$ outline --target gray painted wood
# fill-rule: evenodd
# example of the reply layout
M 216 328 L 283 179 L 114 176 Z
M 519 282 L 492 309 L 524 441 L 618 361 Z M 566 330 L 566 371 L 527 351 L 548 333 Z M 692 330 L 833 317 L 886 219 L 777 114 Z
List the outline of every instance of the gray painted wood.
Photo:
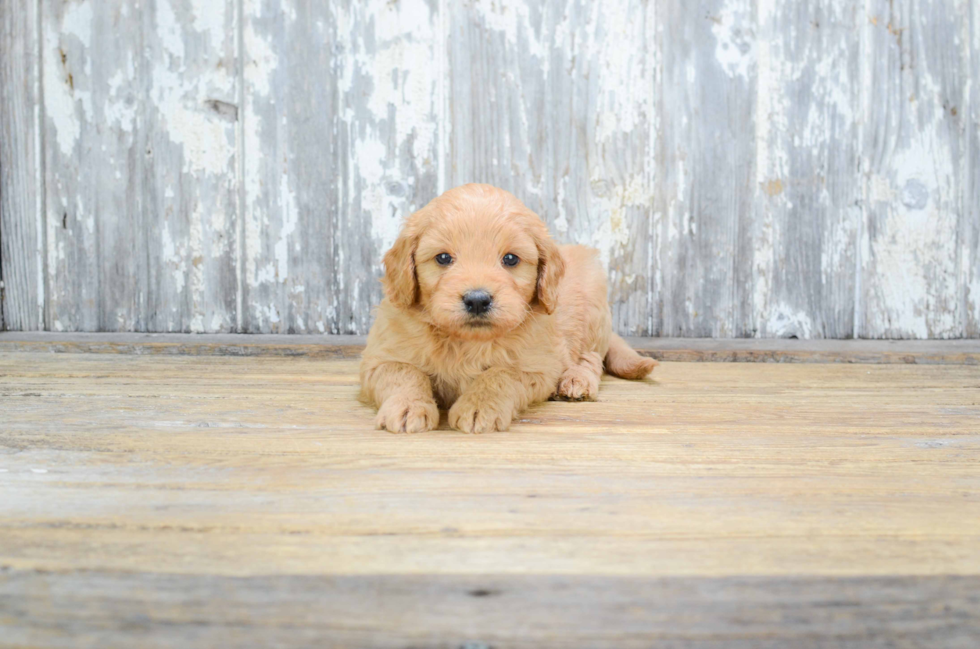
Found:
M 5 2 L 0 5 L 0 278 L 4 286 L 0 289 L 0 329 L 25 330 L 42 329 L 44 325 L 43 232 L 40 222 L 40 186 L 37 118 L 35 110 L 38 101 L 37 30 L 36 6 L 22 7 L 16 3 Z
M 959 242 L 960 219 L 980 220 L 980 205 L 965 205 L 967 178 L 964 173 L 968 142 L 961 112 L 967 104 L 971 1 L 967 0 L 934 0 L 926 3 L 909 0 L 876 0 L 871 2 L 862 60 L 868 65 L 864 115 L 863 166 L 866 177 L 867 210 L 862 239 L 862 303 L 856 330 L 860 336 L 898 338 L 945 338 L 963 336 L 962 289 L 958 267 L 967 252 Z
M 14 569 L 0 572 L 0 606 L 9 613 L 4 639 L 12 646 L 61 647 L 298 647 L 321 646 L 398 647 L 526 647 L 534 649 L 568 647 L 649 647 L 750 649 L 792 647 L 973 649 L 980 641 L 977 593 L 980 579 L 974 576 L 762 577 L 697 577 L 657 578 L 532 575 L 289 575 L 229 576 L 100 570 L 59 572 Z
M 964 189 L 966 199 L 962 219 L 962 235 L 960 240 L 963 295 L 963 310 L 966 322 L 965 335 L 971 338 L 980 338 L 980 83 L 975 81 L 980 74 L 980 4 L 974 1 L 971 5 L 970 26 L 970 46 L 969 75 L 974 81 L 969 84 L 969 110 L 962 111 L 968 143 Z
M 188 4 L 154 0 L 137 9 L 127 2 L 43 3 L 43 58 L 49 287 L 49 329 L 93 331 L 228 331 L 235 328 L 237 181 L 235 170 L 236 36 L 232 1 Z
M 450 107 L 452 134 L 449 154 L 449 186 L 472 182 L 488 182 L 512 191 L 548 222 L 555 237 L 563 242 L 596 245 L 610 269 L 610 294 L 616 328 L 625 333 L 645 333 L 650 329 L 653 276 L 651 263 L 654 180 L 653 128 L 657 55 L 654 37 L 655 3 L 618 0 L 611 2 L 450 3 Z
M 56 331 L 84 331 L 142 329 L 138 316 L 143 312 L 140 287 L 146 276 L 146 250 L 141 244 L 142 193 L 141 170 L 143 143 L 136 123 L 142 120 L 139 96 L 142 42 L 138 15 L 125 2 L 41 3 L 43 116 L 47 257 L 47 328 Z
M 739 269 L 735 279 L 749 288 L 739 293 L 739 335 L 772 337 L 841 338 L 853 336 L 858 233 L 863 216 L 859 134 L 860 94 L 860 36 L 866 20 L 859 6 L 848 0 L 822 0 L 803 3 L 759 2 L 755 48 L 757 62 L 755 172 L 753 183 L 756 205 L 740 221 L 739 230 L 749 233 L 738 253 Z
M 236 0 L 152 0 L 141 12 L 140 88 L 133 98 L 142 103 L 142 115 L 136 126 L 141 133 L 144 151 L 137 152 L 141 161 L 140 221 L 131 234 L 140 242 L 145 271 L 143 309 L 134 319 L 141 331 L 225 332 L 237 330 L 239 198 L 237 127 L 239 92 L 236 58 L 238 50 Z
M 744 362 L 980 365 L 980 339 L 940 340 L 854 340 L 824 339 L 802 340 L 782 338 L 730 339 L 628 337 L 627 342 L 641 354 L 665 361 L 678 362 Z M 305 356 L 317 358 L 359 358 L 366 342 L 366 336 L 347 335 L 297 334 L 286 336 L 275 334 L 212 334 L 0 332 L 0 352 L 17 353 L 28 352 L 101 354 L 227 356 Z
M 711 0 L 699 3 L 663 3 L 657 18 L 662 30 L 663 70 L 660 99 L 660 129 L 658 165 L 662 171 L 658 194 L 661 236 L 657 262 L 662 278 L 662 319 L 658 334 L 670 336 L 691 336 L 735 337 L 742 332 L 736 320 L 740 298 L 735 289 L 748 290 L 745 261 L 739 258 L 749 244 L 749 232 L 738 228 L 753 206 L 755 177 L 755 28 L 752 21 L 753 3 L 749 0 Z
M 289 0 L 250 0 L 245 3 L 244 27 L 245 69 L 245 198 L 244 287 L 245 330 L 256 332 L 367 332 L 371 318 L 370 307 L 380 301 L 381 256 L 395 240 L 401 219 L 437 195 L 439 129 L 444 127 L 437 90 L 439 13 L 435 4 L 420 0 L 392 3 L 383 1 L 306 3 Z
M 381 258 L 406 215 L 448 187 L 468 181 L 492 182 L 513 191 L 544 217 L 558 240 L 596 244 L 608 265 L 615 327 L 624 334 L 658 336 L 941 338 L 980 335 L 980 16 L 972 0 L 826 0 L 781 4 L 770 0 L 705 0 L 696 4 L 658 0 L 466 1 L 154 0 L 143 2 L 42 2 L 4 5 L 0 242 L 5 286 L 1 318 L 11 330 L 366 333 L 380 295 Z

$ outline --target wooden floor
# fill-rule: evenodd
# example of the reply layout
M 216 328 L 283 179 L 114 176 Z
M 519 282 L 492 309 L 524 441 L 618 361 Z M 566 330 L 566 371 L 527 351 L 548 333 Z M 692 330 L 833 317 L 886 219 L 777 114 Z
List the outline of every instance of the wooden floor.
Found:
M 2 352 L 0 356 L 0 647 L 498 647 L 884 647 L 975 648 L 980 646 L 980 366 L 663 363 L 652 381 L 633 383 L 605 377 L 598 403 L 549 403 L 533 408 L 507 433 L 469 436 L 444 429 L 411 437 L 372 430 L 372 411 L 355 401 L 357 360 L 301 357 L 206 357 Z

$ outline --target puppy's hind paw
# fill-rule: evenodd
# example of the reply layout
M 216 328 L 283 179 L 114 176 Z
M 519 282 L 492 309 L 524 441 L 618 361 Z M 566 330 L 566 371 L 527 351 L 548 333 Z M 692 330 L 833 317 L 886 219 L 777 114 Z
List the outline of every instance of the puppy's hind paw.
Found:
M 384 429 L 394 433 L 419 433 L 428 431 L 437 427 L 439 423 L 439 410 L 435 403 L 431 401 L 416 400 L 395 396 L 387 399 L 379 409 L 375 422 L 376 429 Z

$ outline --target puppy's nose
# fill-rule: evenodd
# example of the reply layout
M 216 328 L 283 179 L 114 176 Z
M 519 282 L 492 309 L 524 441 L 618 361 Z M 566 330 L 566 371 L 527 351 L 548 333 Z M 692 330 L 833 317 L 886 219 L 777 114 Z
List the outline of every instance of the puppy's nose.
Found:
M 490 293 L 482 289 L 469 291 L 463 295 L 462 300 L 468 313 L 475 316 L 483 315 L 489 310 L 492 304 L 492 297 Z

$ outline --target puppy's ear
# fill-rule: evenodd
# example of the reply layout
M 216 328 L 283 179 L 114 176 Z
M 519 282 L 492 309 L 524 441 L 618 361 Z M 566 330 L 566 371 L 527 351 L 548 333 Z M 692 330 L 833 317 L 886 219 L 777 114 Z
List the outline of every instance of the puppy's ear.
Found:
M 538 270 L 536 298 L 548 314 L 552 314 L 557 306 L 559 284 L 565 272 L 565 265 L 558 247 L 550 236 L 546 227 L 543 223 L 536 219 L 537 223 L 533 230 L 533 234 L 538 250 Z
M 386 296 L 393 305 L 402 308 L 411 307 L 418 300 L 418 284 L 416 275 L 414 255 L 422 229 L 421 223 L 424 218 L 421 210 L 409 217 L 393 246 L 385 255 L 383 261 L 385 269 L 385 274 L 382 280 Z

